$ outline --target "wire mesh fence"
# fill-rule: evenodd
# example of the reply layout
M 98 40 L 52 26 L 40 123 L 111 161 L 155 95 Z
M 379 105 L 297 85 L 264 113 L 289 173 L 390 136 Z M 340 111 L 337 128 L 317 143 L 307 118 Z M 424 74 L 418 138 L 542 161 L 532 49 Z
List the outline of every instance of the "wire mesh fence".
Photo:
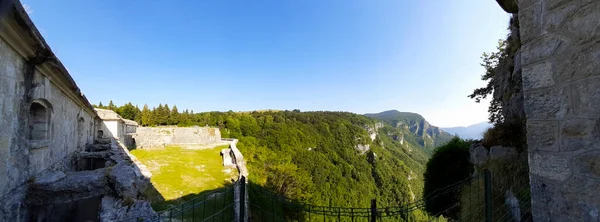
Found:
M 511 222 L 515 221 L 524 222 L 531 221 L 529 175 L 526 155 L 507 159 L 490 161 L 487 165 L 480 167 L 478 172 L 469 177 L 434 192 L 420 200 L 407 205 L 387 207 L 378 207 L 375 199 L 371 201 L 371 208 L 354 208 L 310 205 L 291 200 L 276 194 L 258 185 L 250 183 L 247 187 L 249 194 L 249 221 L 263 221 L 267 222 L 284 221 L 470 221 L 492 221 Z M 427 204 L 440 204 L 448 200 L 454 200 L 445 204 L 443 208 L 431 216 L 427 211 Z M 414 217 L 417 211 L 419 216 Z
M 134 217 L 124 220 L 125 222 L 168 221 L 168 222 L 177 221 L 203 222 L 210 221 L 234 221 L 234 194 L 235 184 L 231 184 L 223 188 L 205 193 L 186 201 L 186 202 L 159 212 L 155 215 L 151 216 L 142 216 Z
M 298 221 L 358 221 L 462 221 L 527 222 L 532 221 L 530 198 L 529 175 L 526 155 L 509 159 L 489 161 L 486 165 L 478 167 L 478 172 L 467 178 L 435 191 L 423 198 L 406 205 L 384 207 L 378 206 L 375 199 L 371 200 L 371 205 L 367 208 L 358 208 L 310 205 L 286 198 L 252 182 L 246 184 L 246 178 L 242 177 L 234 184 L 229 185 L 221 189 L 206 193 L 163 211 L 152 217 L 139 217 L 131 218 L 125 221 L 238 221 L 263 222 Z M 444 206 L 433 213 L 431 205 L 435 204 Z

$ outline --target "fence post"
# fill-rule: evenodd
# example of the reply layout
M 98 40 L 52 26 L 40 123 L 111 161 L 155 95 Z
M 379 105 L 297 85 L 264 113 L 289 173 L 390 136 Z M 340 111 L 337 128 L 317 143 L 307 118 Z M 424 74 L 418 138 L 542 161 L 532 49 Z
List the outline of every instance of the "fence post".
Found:
M 491 176 L 489 169 L 484 170 L 484 180 L 485 204 L 485 208 L 486 222 L 492 222 L 493 220 L 493 214 L 492 197 Z
M 245 198 L 246 184 L 246 180 L 245 176 L 243 176 L 241 177 L 240 192 L 240 199 L 239 203 L 240 213 L 239 217 L 241 222 L 244 222 L 245 220 Z
M 377 214 L 377 212 L 376 199 L 372 199 L 371 202 L 371 207 L 370 211 L 371 213 L 371 218 L 370 222 L 376 222 Z

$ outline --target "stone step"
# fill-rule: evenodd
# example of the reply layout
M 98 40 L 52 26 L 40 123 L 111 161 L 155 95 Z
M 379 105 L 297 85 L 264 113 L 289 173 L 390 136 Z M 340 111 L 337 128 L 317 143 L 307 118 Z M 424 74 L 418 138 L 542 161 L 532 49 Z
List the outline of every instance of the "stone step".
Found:
M 89 151 L 93 152 L 109 150 L 110 148 L 110 144 L 90 144 L 86 145 L 86 150 Z
M 33 181 L 28 188 L 27 202 L 35 205 L 59 203 L 71 202 L 75 200 L 83 199 L 99 195 L 112 194 L 106 175 L 108 174 L 106 169 L 97 169 L 99 170 L 89 171 L 69 172 L 65 174 L 58 173 L 41 177 Z
M 96 139 L 94 143 L 97 144 L 111 144 L 111 139 L 109 138 L 99 138 L 101 139 Z

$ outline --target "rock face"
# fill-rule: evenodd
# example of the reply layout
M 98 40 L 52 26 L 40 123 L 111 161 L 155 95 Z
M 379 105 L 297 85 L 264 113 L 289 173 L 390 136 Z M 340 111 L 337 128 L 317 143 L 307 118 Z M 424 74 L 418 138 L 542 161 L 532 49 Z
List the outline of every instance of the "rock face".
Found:
M 520 25 L 522 75 L 525 113 L 527 120 L 527 141 L 529 158 L 532 212 L 534 221 L 600 221 L 600 199 L 598 195 L 600 175 L 598 164 L 600 160 L 600 86 L 600 17 L 600 1 L 587 1 L 565 0 L 556 1 L 542 0 L 519 1 L 518 14 Z
M 126 203 L 122 200 L 111 197 L 102 198 L 100 215 L 99 216 L 101 222 L 106 222 L 119 221 L 128 219 L 132 219 L 135 221 L 156 221 L 158 217 L 157 213 L 153 211 L 150 204 L 148 202 L 140 200 L 134 200 L 130 203 Z

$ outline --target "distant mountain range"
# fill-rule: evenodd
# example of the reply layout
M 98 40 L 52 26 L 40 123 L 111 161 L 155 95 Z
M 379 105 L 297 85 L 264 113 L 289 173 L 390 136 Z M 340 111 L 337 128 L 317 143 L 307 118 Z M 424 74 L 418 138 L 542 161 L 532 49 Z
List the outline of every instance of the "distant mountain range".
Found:
M 492 127 L 493 125 L 487 122 L 482 122 L 470 126 L 464 127 L 460 127 L 440 128 L 443 130 L 453 135 L 457 135 L 462 138 L 465 139 L 479 139 L 483 138 L 483 134 L 487 129 Z
M 437 146 L 445 144 L 453 138 L 453 134 L 450 134 L 442 130 L 438 127 L 432 125 L 425 120 L 420 114 L 407 112 L 402 112 L 395 110 L 390 110 L 378 113 L 365 114 L 365 116 L 376 119 L 389 124 L 399 130 L 403 137 L 408 140 L 415 140 L 419 145 L 423 146 L 426 150 L 431 151 Z M 410 133 L 402 133 L 407 131 Z

